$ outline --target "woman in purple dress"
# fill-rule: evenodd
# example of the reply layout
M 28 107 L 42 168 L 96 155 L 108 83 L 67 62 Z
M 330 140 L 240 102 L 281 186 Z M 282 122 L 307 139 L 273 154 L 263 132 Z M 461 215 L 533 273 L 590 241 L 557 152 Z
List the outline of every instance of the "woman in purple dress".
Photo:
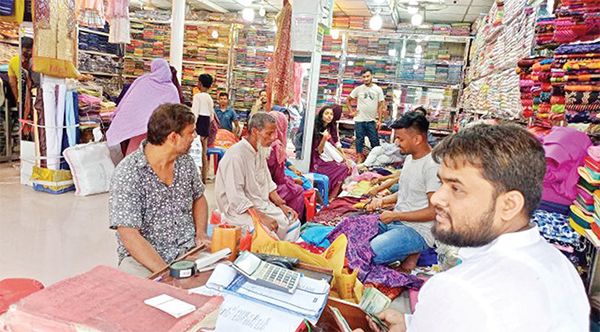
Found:
M 271 152 L 268 161 L 268 165 L 272 179 L 277 186 L 277 193 L 286 203 L 290 207 L 298 213 L 301 217 L 304 209 L 304 197 L 303 193 L 302 180 L 298 178 L 299 183 L 290 176 L 285 175 L 285 167 L 287 156 L 286 150 L 288 122 L 287 117 L 282 113 L 277 111 L 273 111 L 269 114 L 276 119 L 277 125 L 277 137 L 271 145 Z
M 319 112 L 315 122 L 315 130 L 313 139 L 310 171 L 328 176 L 329 180 L 329 200 L 331 201 L 335 199 L 339 193 L 342 185 L 344 181 L 349 174 L 352 167 L 350 160 L 346 156 L 338 145 L 339 141 L 339 137 L 337 125 L 337 121 L 341 118 L 342 112 L 342 106 L 338 105 L 324 106 Z M 345 162 L 325 161 L 321 158 L 325 147 L 326 141 L 337 147 L 339 152 L 343 158 Z

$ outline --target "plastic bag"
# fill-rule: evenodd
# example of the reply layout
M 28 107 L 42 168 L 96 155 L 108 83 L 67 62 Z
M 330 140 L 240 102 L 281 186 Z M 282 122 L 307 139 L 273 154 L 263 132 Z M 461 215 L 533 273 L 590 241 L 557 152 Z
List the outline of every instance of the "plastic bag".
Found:
M 110 151 L 106 142 L 81 144 L 65 149 L 63 154 L 71 170 L 76 189 L 76 195 L 85 196 L 108 192 L 112 175 L 115 168 L 110 153 Z

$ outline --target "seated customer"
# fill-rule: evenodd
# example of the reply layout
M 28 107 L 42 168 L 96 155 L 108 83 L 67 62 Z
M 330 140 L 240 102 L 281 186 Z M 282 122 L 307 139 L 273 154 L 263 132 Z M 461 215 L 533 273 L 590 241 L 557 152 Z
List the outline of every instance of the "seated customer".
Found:
M 440 184 L 437 174 L 440 165 L 433 161 L 431 153 L 431 148 L 427 142 L 427 135 L 429 123 L 423 115 L 412 113 L 408 113 L 390 125 L 394 130 L 394 140 L 404 154 L 409 154 L 405 160 L 399 180 L 399 189 L 397 193 L 389 195 L 383 198 L 374 198 L 367 208 L 371 210 L 380 208 L 386 205 L 395 205 L 394 211 L 384 211 L 380 216 L 381 225 L 379 234 L 371 240 L 371 246 L 375 254 L 373 261 L 378 264 L 389 264 L 396 261 L 404 261 L 410 254 L 419 253 L 434 245 L 434 241 L 431 230 L 436 211 L 429 200 Z M 419 255 L 413 255 L 410 260 L 403 262 L 402 268 L 407 271 L 415 267 Z
M 342 185 L 352 169 L 352 164 L 343 152 L 339 146 L 339 137 L 338 133 L 337 122 L 341 117 L 342 111 L 342 107 L 338 105 L 324 106 L 317 115 L 315 122 L 315 129 L 313 139 L 313 151 L 311 157 L 311 164 L 310 168 L 311 172 L 318 173 L 328 176 L 329 180 L 329 200 L 331 201 L 336 198 L 340 191 Z M 337 150 L 345 162 L 338 162 L 334 160 L 325 161 L 322 157 L 326 143 L 337 146 Z
M 286 116 L 282 112 L 273 111 L 269 113 L 277 121 L 277 137 L 271 145 L 271 152 L 268 161 L 268 166 L 272 179 L 277 186 L 277 193 L 297 214 L 301 216 L 304 210 L 303 181 L 301 178 L 294 179 L 285 174 L 287 157 L 286 147 L 287 141 L 287 133 L 288 121 Z
M 421 288 L 414 314 L 407 315 L 391 310 L 385 310 L 378 315 L 388 326 L 390 331 L 434 332 L 439 331 L 505 331 L 518 332 L 541 331 L 590 331 L 589 317 L 590 307 L 582 280 L 570 261 L 540 235 L 538 227 L 529 220 L 540 202 L 546 166 L 544 151 L 539 141 L 523 128 L 510 125 L 492 126 L 479 125 L 463 130 L 440 142 L 433 152 L 434 159 L 442 164 L 438 174 L 443 184 L 430 199 L 437 212 L 432 233 L 438 241 L 461 248 L 459 252 L 463 262 L 449 270 L 435 275 Z
M 220 92 L 218 96 L 218 104 L 215 108 L 215 113 L 219 121 L 220 127 L 229 131 L 237 135 L 239 134 L 238 130 L 239 126 L 237 114 L 229 104 L 228 95 L 226 92 Z
M 116 168 L 112 177 L 109 200 L 110 229 L 117 229 L 119 269 L 125 272 L 146 278 L 161 269 L 191 248 L 201 244 L 210 245 L 210 239 L 206 234 L 208 211 L 207 201 L 203 195 L 204 186 L 200 179 L 194 162 L 188 152 L 196 135 L 195 116 L 187 106 L 179 104 L 164 104 L 159 106 L 150 118 L 147 130 L 147 140 L 143 141 L 139 149 L 122 160 Z
M 273 181 L 267 165 L 271 145 L 275 139 L 277 127 L 275 119 L 267 113 L 261 112 L 252 116 L 248 123 L 248 137 L 243 139 L 227 150 L 226 154 L 220 162 L 215 183 L 216 203 L 218 209 L 223 215 L 223 220 L 229 225 L 240 226 L 243 230 L 254 231 L 254 223 L 247 211 L 252 208 L 257 212 L 260 221 L 280 239 L 294 241 L 298 239 L 300 223 L 297 219 L 297 213 L 287 205 L 277 192 L 277 186 Z

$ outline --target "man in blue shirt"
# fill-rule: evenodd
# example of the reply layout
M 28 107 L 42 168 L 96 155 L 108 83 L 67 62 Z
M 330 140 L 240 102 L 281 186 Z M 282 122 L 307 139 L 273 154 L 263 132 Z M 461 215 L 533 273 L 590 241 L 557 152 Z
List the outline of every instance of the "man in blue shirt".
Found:
M 238 128 L 238 120 L 237 113 L 229 105 L 228 94 L 225 92 L 220 92 L 218 96 L 218 105 L 215 109 L 215 112 L 219 120 L 221 128 L 225 129 L 233 133 L 237 134 Z

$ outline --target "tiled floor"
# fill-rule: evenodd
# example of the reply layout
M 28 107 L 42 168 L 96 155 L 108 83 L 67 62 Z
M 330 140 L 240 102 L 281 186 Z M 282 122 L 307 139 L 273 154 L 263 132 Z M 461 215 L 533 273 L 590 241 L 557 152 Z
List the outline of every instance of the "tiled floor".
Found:
M 0 164 L 0 279 L 21 277 L 37 279 L 47 286 L 65 278 L 84 272 L 98 265 L 115 266 L 117 262 L 115 233 L 108 228 L 108 194 L 81 197 L 75 196 L 73 192 L 57 195 L 37 192 L 28 186 L 24 186 L 19 183 L 19 163 L 7 164 Z M 214 209 L 214 184 L 208 183 L 206 193 L 210 210 Z

